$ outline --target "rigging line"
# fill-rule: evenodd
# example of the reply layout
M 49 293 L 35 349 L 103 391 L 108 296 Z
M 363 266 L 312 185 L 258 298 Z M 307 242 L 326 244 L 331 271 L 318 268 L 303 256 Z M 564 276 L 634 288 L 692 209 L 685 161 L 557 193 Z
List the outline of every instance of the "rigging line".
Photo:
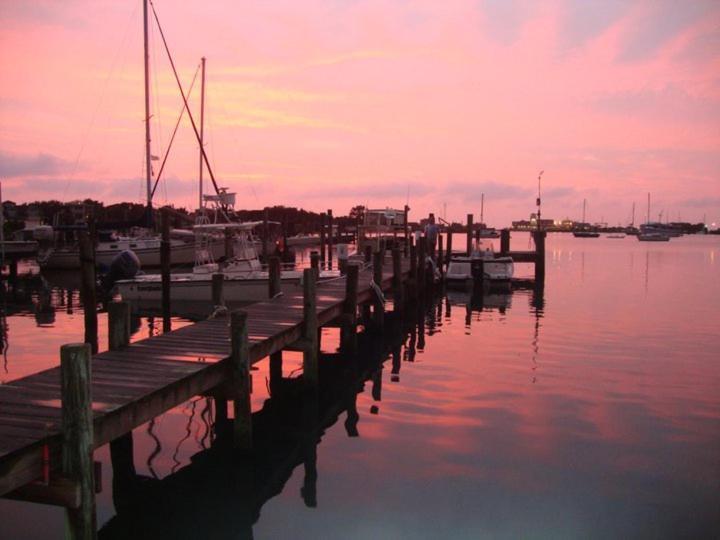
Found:
M 127 40 L 129 29 L 136 16 L 138 8 L 137 2 L 126 24 L 122 39 L 120 45 L 115 53 L 110 69 L 107 74 L 98 100 L 92 114 L 90 122 L 87 127 L 79 150 L 76 156 L 72 171 L 66 182 L 63 192 L 63 198 L 65 198 L 70 183 L 73 179 L 77 171 L 82 155 L 87 144 L 88 135 L 94 127 L 97 114 L 104 100 L 109 81 L 112 76 L 121 53 L 125 49 L 124 45 Z
M 216 181 L 204 148 L 202 146 L 198 130 L 192 114 L 188 105 L 186 97 L 181 83 L 171 54 L 161 26 L 152 0 L 148 0 L 150 5 L 161 37 L 179 89 L 195 134 L 195 135 L 200 146 L 201 153 L 217 195 L 220 195 L 220 190 Z
M 153 197 L 160 180 L 175 137 L 183 116 L 186 109 L 186 104 L 184 103 L 175 126 L 167 148 L 160 168 L 151 191 L 151 198 Z M 188 92 L 188 97 L 190 96 L 194 86 L 200 66 L 198 65 L 190 85 Z

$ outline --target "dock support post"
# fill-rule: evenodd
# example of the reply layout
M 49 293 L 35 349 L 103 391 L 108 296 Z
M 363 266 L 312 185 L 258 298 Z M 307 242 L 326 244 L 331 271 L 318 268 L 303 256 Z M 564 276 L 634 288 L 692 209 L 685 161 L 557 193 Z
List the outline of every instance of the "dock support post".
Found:
M 447 243 L 445 259 L 445 263 L 446 267 L 449 266 L 452 255 L 452 242 L 453 234 L 452 230 L 448 229 L 447 234 Z
M 278 295 L 281 291 L 281 282 L 280 259 L 277 257 L 271 257 L 269 261 L 269 298 L 271 299 Z M 269 361 L 269 370 L 271 394 L 276 387 L 282 376 L 282 365 L 283 359 L 282 354 L 282 350 L 270 354 Z
M 319 276 L 320 266 L 320 254 L 317 252 L 313 251 L 310 256 L 311 264 L 311 269 L 315 270 L 315 271 Z
M 356 332 L 359 273 L 359 266 L 355 264 L 349 264 L 346 268 L 347 273 L 346 278 L 345 299 L 343 307 L 343 321 L 341 327 L 341 342 L 340 347 L 343 354 L 357 354 L 357 336 Z
M 545 242 L 547 233 L 543 230 L 538 230 L 533 232 L 536 250 L 535 259 L 535 277 L 536 281 L 543 281 L 545 274 Z
M 109 350 L 117 350 L 127 346 L 130 341 L 130 305 L 126 302 L 122 302 L 114 301 L 108 304 L 108 346 Z
M 440 273 L 440 280 L 444 279 L 444 264 L 443 264 L 445 256 L 443 243 L 443 237 L 440 235 L 438 235 L 438 242 L 436 262 Z
M 506 228 L 501 230 L 500 249 L 501 255 L 507 255 L 510 250 L 510 230 Z
M 136 471 L 134 463 L 134 450 L 133 433 L 130 431 L 110 441 L 110 452 L 113 474 L 113 497 L 117 511 L 129 501 L 122 495 L 129 492 L 124 488 L 136 480 Z M 108 347 L 110 351 L 122 349 L 130 344 L 130 305 L 126 302 L 111 302 L 108 306 Z
M 326 214 L 321 212 L 320 219 L 320 258 L 321 266 L 323 267 L 325 266 L 326 254 L 325 255 L 326 247 Z
M 61 346 L 62 431 L 63 435 L 62 452 L 62 473 L 69 479 L 78 483 L 80 490 L 80 505 L 77 509 L 65 508 L 66 539 L 97 539 L 96 525 L 93 452 L 93 428 L 91 386 L 91 345 L 78 343 Z
M 466 251 L 469 257 L 472 253 L 473 237 L 473 214 L 467 214 L 467 228 L 466 247 Z
M 84 311 L 85 338 L 85 342 L 90 344 L 93 353 L 98 352 L 98 337 L 97 314 L 95 259 L 95 249 L 89 232 L 80 232 L 79 243 L 81 270 L 81 293 Z
M 408 299 L 416 299 L 417 295 L 418 281 L 417 249 L 415 243 L 411 242 L 410 249 L 410 274 L 408 282 Z
M 261 249 L 262 259 L 263 263 L 267 262 L 268 258 L 268 249 L 269 233 L 268 214 L 269 212 L 267 207 L 265 206 L 263 216 L 263 232 L 261 240 L 262 242 Z
M 167 332 L 171 330 L 170 312 L 170 267 L 171 263 L 170 244 L 170 227 L 168 210 L 164 208 L 161 214 L 162 230 L 160 251 L 161 265 L 162 295 L 162 304 L 163 332 Z
M 423 236 L 418 239 L 418 297 L 425 298 L 425 294 L 427 286 L 427 280 L 426 271 L 427 267 L 426 252 L 426 238 Z
M 404 242 L 404 255 L 408 257 L 409 251 L 409 227 L 408 220 L 409 206 L 405 204 L 404 209 L 404 222 L 403 226 Z
M 303 352 L 303 369 L 304 379 L 310 387 L 317 387 L 319 380 L 318 351 L 318 321 L 316 309 L 316 287 L 317 273 L 312 269 L 305 269 L 303 272 L 303 314 L 304 318 L 303 331 L 303 339 L 305 346 Z
M 372 252 L 373 254 L 372 246 L 368 244 L 366 244 L 364 248 L 364 261 L 367 265 L 368 264 L 372 261 Z
M 248 450 L 252 447 L 252 437 L 251 402 L 250 396 L 252 388 L 250 375 L 247 321 L 247 312 L 240 310 L 233 310 L 231 314 L 230 321 L 231 343 L 231 363 L 235 388 L 234 405 L 233 440 L 234 448 Z
M 215 273 L 212 275 L 211 288 L 212 298 L 211 298 L 213 306 L 219 306 L 223 305 L 223 294 L 224 274 L 220 273 Z
M 373 280 L 378 287 L 382 290 L 383 268 L 384 251 L 378 251 L 373 254 Z M 373 301 L 373 322 L 377 329 L 382 328 L 384 323 L 384 306 L 381 300 L 374 294 Z
M 402 314 L 404 307 L 401 258 L 402 255 L 400 250 L 397 246 L 392 249 L 393 277 L 393 297 L 394 311 L 399 314 Z
M 333 233 L 333 216 L 332 209 L 328 209 L 327 212 L 328 245 L 327 249 L 328 251 L 327 256 L 328 264 L 327 269 L 331 270 L 333 266 L 333 246 L 334 242 Z

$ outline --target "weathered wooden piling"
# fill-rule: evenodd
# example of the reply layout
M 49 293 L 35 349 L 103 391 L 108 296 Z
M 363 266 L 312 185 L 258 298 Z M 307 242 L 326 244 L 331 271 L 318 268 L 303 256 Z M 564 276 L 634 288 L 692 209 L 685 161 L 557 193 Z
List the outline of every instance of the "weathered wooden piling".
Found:
M 269 261 L 269 272 L 268 291 L 270 299 L 275 298 L 281 291 L 281 274 L 280 259 L 277 257 L 271 257 Z M 271 392 L 273 392 L 282 377 L 282 360 L 283 362 L 282 350 L 270 354 L 269 363 L 270 384 Z
M 118 350 L 128 345 L 130 341 L 130 305 L 126 302 L 120 302 L 114 301 L 109 303 L 107 308 L 108 314 L 108 346 L 109 350 Z
M 327 217 L 325 213 L 321 213 L 320 216 L 320 261 L 323 267 L 325 266 L 326 256 L 326 221 Z
M 404 209 L 403 231 L 404 241 L 404 255 L 408 257 L 409 251 L 409 224 L 408 222 L 409 206 L 405 204 Z
M 408 295 L 407 294 L 408 299 L 416 299 L 418 287 L 418 268 L 417 247 L 415 243 L 411 241 L 409 248 L 410 268 L 409 277 L 407 285 Z
M 247 312 L 240 310 L 233 310 L 230 317 L 231 351 L 231 362 L 234 384 L 234 392 L 233 446 L 238 449 L 249 450 L 252 446 L 251 388 L 252 390 L 249 357 L 248 336 L 247 325 Z
M 500 253 L 503 255 L 507 255 L 510 250 L 510 230 L 506 228 L 501 230 L 500 247 Z
M 533 236 L 536 248 L 535 265 L 535 277 L 536 281 L 543 281 L 545 274 L 545 251 L 546 231 L 542 230 L 533 231 Z
M 319 273 L 320 265 L 321 257 L 320 259 L 320 254 L 317 252 L 313 251 L 310 256 L 311 262 L 311 268 L 317 273 Z
M 382 286 L 384 252 L 378 251 L 373 254 L 373 280 L 378 287 Z M 382 300 L 375 295 L 373 298 L 373 323 L 378 328 L 382 328 L 384 321 L 384 306 Z
M 332 209 L 327 209 L 327 227 L 328 231 L 327 240 L 327 260 L 328 262 L 327 269 L 332 269 L 333 265 L 333 247 L 334 243 L 333 232 L 333 216 Z
M 213 273 L 211 280 L 211 298 L 213 306 L 220 306 L 224 304 L 223 292 L 224 278 L 224 274 L 220 273 Z
M 318 320 L 316 307 L 317 305 L 317 273 L 312 269 L 305 269 L 303 272 L 303 318 L 304 316 L 302 336 L 303 344 L 303 369 L 304 379 L 307 384 L 312 387 L 316 387 L 319 381 L 318 350 Z
M 367 244 L 364 248 L 364 261 L 367 265 L 368 264 L 372 261 L 372 256 L 373 250 L 371 245 Z
M 445 278 L 444 277 L 444 261 L 445 255 L 443 247 L 443 237 L 440 235 L 438 235 L 438 242 L 436 262 L 439 270 L 441 279 Z
M 93 539 L 97 537 L 96 527 L 94 469 L 93 456 L 93 430 L 90 365 L 92 350 L 90 345 L 74 343 L 61 346 L 61 365 L 62 429 L 63 436 L 62 449 L 62 471 L 64 476 L 78 485 L 80 490 L 80 504 L 78 508 L 65 508 L 67 539 Z
M 449 266 L 452 255 L 452 242 L 453 234 L 452 230 L 448 229 L 447 232 L 447 246 L 445 258 L 445 266 Z
M 397 313 L 402 313 L 404 308 L 404 301 L 402 273 L 402 253 L 399 247 L 395 246 L 392 250 L 393 280 L 393 299 L 394 311 Z
M 167 209 L 163 208 L 161 215 L 161 225 L 162 229 L 161 236 L 160 256 L 161 260 L 161 284 L 162 290 L 161 294 L 163 325 L 163 332 L 167 332 L 171 330 L 171 322 L 170 317 L 171 313 L 170 300 L 170 269 L 171 265 L 170 226 L 170 217 Z
M 418 239 L 418 285 L 417 289 L 418 297 L 424 298 L 427 284 L 426 268 L 427 270 L 426 238 L 423 236 Z
M 349 264 L 346 268 L 346 277 L 345 298 L 343 306 L 343 318 L 341 326 L 341 334 L 340 338 L 341 346 L 341 351 L 346 354 L 355 354 L 357 351 L 357 336 L 356 332 L 359 274 L 359 266 L 356 264 Z
M 473 237 L 473 214 L 467 214 L 467 224 L 466 247 L 466 251 L 469 256 L 472 253 Z
M 98 349 L 98 336 L 97 313 L 95 261 L 95 250 L 89 233 L 82 231 L 79 236 L 79 248 L 81 268 L 81 295 L 84 307 L 85 342 L 90 344 L 92 352 L 96 353 Z

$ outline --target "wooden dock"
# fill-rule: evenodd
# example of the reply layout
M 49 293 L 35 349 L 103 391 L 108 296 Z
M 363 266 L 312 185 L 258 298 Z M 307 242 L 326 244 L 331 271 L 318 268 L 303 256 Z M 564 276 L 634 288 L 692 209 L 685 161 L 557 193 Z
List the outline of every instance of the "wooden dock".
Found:
M 233 436 L 239 450 L 252 444 L 251 378 L 250 366 L 269 356 L 271 377 L 281 363 L 283 349 L 303 350 L 303 379 L 308 388 L 318 388 L 319 327 L 337 324 L 341 329 L 341 350 L 352 351 L 357 345 L 358 310 L 364 313 L 363 324 L 383 327 L 384 305 L 376 289 L 392 292 L 394 310 L 401 316 L 406 303 L 422 300 L 432 279 L 425 263 L 426 253 L 425 238 L 421 238 L 417 246 L 411 244 L 404 254 L 398 249 L 365 254 L 365 266 L 346 264 L 347 275 L 318 284 L 316 267 L 304 270 L 303 291 L 278 297 L 272 292 L 279 290 L 279 264 L 269 283 L 270 300 L 129 345 L 129 310 L 127 304 L 113 303 L 109 310 L 109 351 L 92 355 L 88 344 L 65 345 L 61 351 L 62 365 L 0 386 L 0 496 L 65 506 L 72 538 L 92 538 L 96 533 L 94 494 L 95 488 L 92 450 L 108 443 L 118 445 L 132 430 L 199 394 L 214 397 L 217 421 L 226 421 L 228 400 L 234 402 Z M 542 254 L 534 257 L 535 266 L 544 265 L 544 236 Z M 213 299 L 220 296 L 214 289 Z

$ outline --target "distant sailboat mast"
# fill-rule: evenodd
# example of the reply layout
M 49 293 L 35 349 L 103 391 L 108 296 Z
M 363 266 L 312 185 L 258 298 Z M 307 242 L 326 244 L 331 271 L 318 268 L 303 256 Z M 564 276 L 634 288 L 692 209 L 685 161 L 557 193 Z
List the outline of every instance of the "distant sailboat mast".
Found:
M 648 191 L 647 198 L 647 218 L 646 223 L 649 224 L 650 222 L 650 194 Z
M 205 72 L 206 58 L 202 56 L 201 63 L 202 67 L 201 84 L 201 99 L 199 144 L 201 149 L 199 155 L 199 197 L 198 208 L 203 208 L 203 153 L 202 151 L 204 143 L 204 120 L 205 98 Z
M 148 0 L 144 0 L 143 5 L 144 50 L 144 75 L 145 109 L 145 142 L 146 164 L 147 224 L 152 225 L 152 166 L 150 124 L 150 118 L 149 59 L 148 24 Z
M 483 227 L 484 225 L 484 193 L 481 193 L 481 207 L 480 226 Z
M 632 214 L 631 227 L 635 228 L 634 227 L 635 211 L 635 202 L 633 202 L 632 209 Z

